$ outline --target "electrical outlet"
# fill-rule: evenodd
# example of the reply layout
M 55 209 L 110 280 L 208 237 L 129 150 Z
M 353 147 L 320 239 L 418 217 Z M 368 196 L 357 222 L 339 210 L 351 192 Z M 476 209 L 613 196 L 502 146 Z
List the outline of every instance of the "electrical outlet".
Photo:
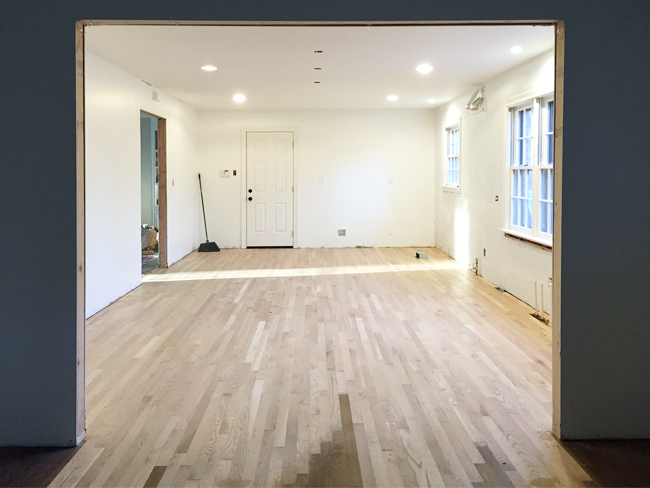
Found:
M 345 237 L 347 233 L 347 229 L 338 229 L 338 236 L 341 237 Z

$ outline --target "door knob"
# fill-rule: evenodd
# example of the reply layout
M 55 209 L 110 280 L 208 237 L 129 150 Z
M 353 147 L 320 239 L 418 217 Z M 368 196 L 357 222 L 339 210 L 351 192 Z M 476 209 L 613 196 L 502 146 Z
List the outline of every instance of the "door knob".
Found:
M 252 201 L 252 197 L 248 197 L 248 201 Z
M 251 193 L 252 193 L 252 189 L 249 189 L 248 192 Z

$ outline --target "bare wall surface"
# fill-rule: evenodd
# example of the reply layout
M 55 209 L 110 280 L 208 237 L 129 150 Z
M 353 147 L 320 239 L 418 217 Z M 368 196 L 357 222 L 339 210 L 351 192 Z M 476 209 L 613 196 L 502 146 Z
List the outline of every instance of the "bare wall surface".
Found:
M 242 144 L 242 128 L 295 128 L 295 183 L 297 198 L 297 247 L 375 247 L 430 246 L 434 243 L 432 210 L 434 205 L 434 110 L 338 110 L 250 111 L 199 111 L 199 162 L 204 183 L 209 231 L 221 247 L 241 247 L 241 213 L 246 211 L 242 181 L 244 177 L 245 155 Z M 237 170 L 237 176 L 222 179 L 219 174 L 221 169 Z M 346 237 L 338 237 L 337 229 L 347 229 Z
M 509 197 L 506 167 L 508 124 L 507 113 L 509 102 L 516 98 L 524 99 L 553 92 L 554 78 L 554 52 L 549 52 L 485 82 L 486 100 L 483 112 L 471 115 L 466 113 L 465 106 L 471 94 L 467 93 L 437 109 L 436 146 L 436 173 L 437 179 L 435 217 L 436 246 L 462 263 L 471 266 L 479 258 L 479 274 L 531 305 L 535 306 L 535 284 L 537 280 L 538 305 L 541 309 L 542 296 L 538 285 L 543 285 L 545 311 L 551 311 L 551 298 L 548 280 L 552 275 L 552 252 L 534 244 L 506 237 L 502 229 L 506 226 L 506 205 Z M 446 165 L 444 141 L 445 128 L 460 120 L 461 136 L 460 190 L 444 188 Z
M 0 445 L 69 445 L 75 438 L 76 350 L 75 80 L 74 23 L 80 19 L 259 20 L 451 20 L 560 19 L 566 22 L 565 117 L 562 272 L 562 431 L 565 438 L 650 437 L 650 385 L 646 374 L 650 367 L 650 330 L 646 324 L 650 268 L 650 207 L 647 196 L 650 191 L 650 153 L 646 131 L 650 100 L 644 93 L 650 68 L 643 61 L 650 50 L 649 4 L 646 0 L 573 2 L 554 0 L 468 0 L 351 2 L 335 0 L 326 3 L 300 2 L 210 2 L 201 0 L 142 2 L 119 0 L 100 2 L 57 0 L 42 2 L 9 0 L 0 3 L 0 42 L 3 48 L 3 84 L 0 101 L 5 116 L 0 119 L 0 210 L 2 271 L 0 285 Z
M 144 110 L 167 119 L 168 237 L 168 255 L 170 265 L 198 247 L 198 183 L 196 173 L 196 110 L 159 90 L 157 102 L 152 99 L 152 87 L 88 51 L 86 58 L 86 316 L 90 316 L 141 284 L 141 184 L 140 111 Z

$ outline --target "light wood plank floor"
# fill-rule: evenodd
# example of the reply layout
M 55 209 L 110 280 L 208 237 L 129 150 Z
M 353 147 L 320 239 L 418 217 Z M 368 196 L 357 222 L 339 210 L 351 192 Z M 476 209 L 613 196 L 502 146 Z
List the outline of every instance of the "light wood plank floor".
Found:
M 285 249 L 281 250 L 224 250 L 220 253 L 192 254 L 170 269 L 147 275 L 143 285 L 87 321 L 87 441 L 50 486 L 230 486 L 593 486 L 591 479 L 551 436 L 551 336 L 549 327 L 530 317 L 531 308 L 433 249 L 425 249 L 432 259 L 416 260 L 415 249 Z

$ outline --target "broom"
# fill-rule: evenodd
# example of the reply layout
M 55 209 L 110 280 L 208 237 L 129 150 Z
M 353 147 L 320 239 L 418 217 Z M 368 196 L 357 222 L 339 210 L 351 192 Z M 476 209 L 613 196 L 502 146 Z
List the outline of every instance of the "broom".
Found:
M 206 242 L 201 244 L 197 252 L 219 252 L 220 250 L 218 246 L 215 242 L 210 242 L 208 238 L 207 223 L 205 216 L 205 210 L 203 197 L 201 180 L 200 173 L 198 173 L 202 205 L 204 221 L 206 236 Z

